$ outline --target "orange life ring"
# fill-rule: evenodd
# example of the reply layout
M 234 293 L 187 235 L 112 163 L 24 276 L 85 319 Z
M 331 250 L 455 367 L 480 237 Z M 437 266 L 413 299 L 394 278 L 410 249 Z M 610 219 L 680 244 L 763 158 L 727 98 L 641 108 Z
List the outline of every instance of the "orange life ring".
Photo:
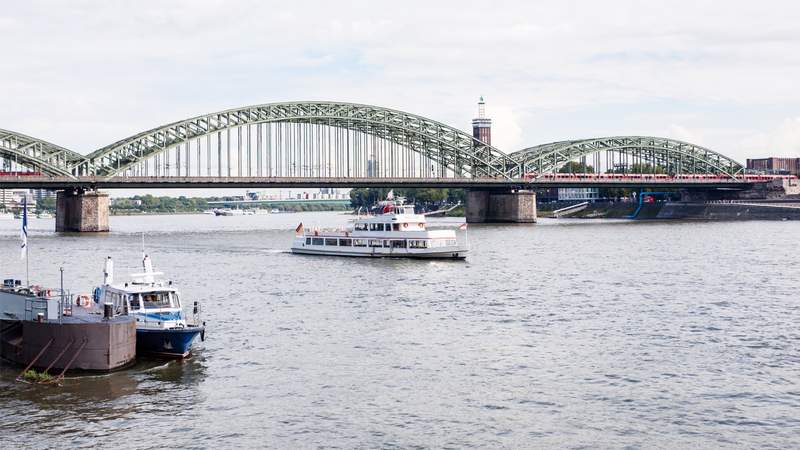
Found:
M 91 300 L 89 296 L 84 294 L 78 296 L 77 300 L 77 304 L 82 307 L 86 308 L 91 306 Z

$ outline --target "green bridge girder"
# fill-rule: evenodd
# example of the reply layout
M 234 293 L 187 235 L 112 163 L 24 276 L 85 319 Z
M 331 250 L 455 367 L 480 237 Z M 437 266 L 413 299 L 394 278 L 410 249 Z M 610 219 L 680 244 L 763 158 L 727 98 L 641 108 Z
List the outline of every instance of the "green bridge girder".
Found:
M 295 124 L 343 129 L 382 139 L 411 150 L 438 164 L 454 177 L 520 180 L 527 174 L 535 176 L 556 172 L 567 163 L 589 155 L 602 152 L 629 155 L 640 161 L 663 167 L 670 174 L 694 173 L 722 175 L 734 179 L 744 172 L 744 167 L 733 159 L 698 145 L 667 138 L 642 136 L 620 136 L 562 141 L 539 145 L 508 154 L 476 139 L 463 131 L 424 117 L 392 109 L 362 104 L 331 102 L 286 102 L 249 106 L 202 115 L 150 129 L 101 148 L 85 156 L 48 142 L 10 131 L 0 130 L 0 157 L 51 176 L 90 176 L 111 177 L 124 176 L 129 169 L 147 160 L 177 147 L 228 130 L 262 124 Z
M 586 156 L 600 152 L 613 152 L 634 157 L 639 161 L 662 167 L 668 174 L 715 174 L 735 178 L 744 172 L 744 167 L 736 161 L 721 154 L 697 145 L 669 138 L 641 136 L 617 136 L 554 142 L 527 148 L 509 155 L 522 166 L 524 173 L 539 175 L 556 172 L 570 162 Z

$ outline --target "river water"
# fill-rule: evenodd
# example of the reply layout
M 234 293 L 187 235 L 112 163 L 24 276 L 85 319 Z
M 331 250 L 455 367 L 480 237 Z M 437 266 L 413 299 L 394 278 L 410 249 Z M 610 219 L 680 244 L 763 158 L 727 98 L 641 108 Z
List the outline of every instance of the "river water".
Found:
M 296 224 L 343 225 L 350 217 L 336 213 L 303 213 L 240 217 L 186 216 L 113 217 L 108 235 L 57 235 L 52 220 L 32 219 L 30 235 L 32 283 L 58 286 L 58 268 L 64 265 L 68 289 L 84 293 L 99 282 L 105 256 L 114 256 L 118 276 L 139 270 L 142 233 L 157 270 L 165 271 L 189 300 L 200 300 L 208 326 L 207 338 L 186 362 L 147 360 L 114 374 L 68 378 L 63 387 L 15 383 L 19 367 L 0 363 L 0 448 L 119 448 L 500 447 L 787 448 L 800 446 L 800 312 L 797 222 L 639 222 L 580 220 L 542 221 L 535 225 L 483 225 L 468 228 L 473 251 L 466 261 L 382 260 L 303 256 L 287 254 Z M 18 220 L 0 223 L 0 267 L 3 277 L 24 278 L 24 264 L 19 258 Z

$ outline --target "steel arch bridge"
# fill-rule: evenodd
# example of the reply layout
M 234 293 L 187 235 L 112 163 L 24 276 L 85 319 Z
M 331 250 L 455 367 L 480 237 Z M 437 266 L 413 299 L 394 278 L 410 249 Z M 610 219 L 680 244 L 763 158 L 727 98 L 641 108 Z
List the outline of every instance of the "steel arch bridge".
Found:
M 81 164 L 86 158 L 82 155 L 54 144 L 19 133 L 11 131 L 0 129 L 0 157 L 3 161 L 4 169 L 12 166 L 20 166 L 49 176 L 72 176 L 72 167 Z
M 667 138 L 639 136 L 618 136 L 554 142 L 527 148 L 509 155 L 521 166 L 524 173 L 539 175 L 557 172 L 571 161 L 581 161 L 585 164 L 588 157 L 594 165 L 595 170 L 616 171 L 630 170 L 636 164 L 662 168 L 667 174 L 713 174 L 732 178 L 736 178 L 744 172 L 744 167 L 734 160 L 711 150 L 694 144 Z
M 0 130 L 0 158 L 5 166 L 25 167 L 49 176 L 70 178 L 95 177 L 103 178 L 150 177 L 165 179 L 177 177 L 255 178 L 360 179 L 368 180 L 418 178 L 467 178 L 517 182 L 556 172 L 570 162 L 591 159 L 597 171 L 625 171 L 644 163 L 660 167 L 668 174 L 713 174 L 735 180 L 743 173 L 742 164 L 701 146 L 666 138 L 638 136 L 623 136 L 561 141 L 528 148 L 512 153 L 505 153 L 460 130 L 421 116 L 383 107 L 341 102 L 287 102 L 257 105 L 211 113 L 157 127 L 115 142 L 85 156 L 50 143 L 10 131 Z
M 422 176 L 445 177 L 501 177 L 509 179 L 519 175 L 518 166 L 508 155 L 460 130 L 420 116 L 392 109 L 360 104 L 325 102 L 295 102 L 258 105 L 212 113 L 158 127 L 116 142 L 89 154 L 74 172 L 102 176 L 130 175 L 285 176 L 329 177 L 334 176 L 388 177 L 392 176 L 415 177 Z

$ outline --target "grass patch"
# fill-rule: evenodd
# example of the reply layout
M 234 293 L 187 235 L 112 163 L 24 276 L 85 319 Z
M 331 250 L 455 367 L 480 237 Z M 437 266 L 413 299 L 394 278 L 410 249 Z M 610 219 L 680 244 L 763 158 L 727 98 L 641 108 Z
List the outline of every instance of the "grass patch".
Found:
M 25 371 L 22 378 L 27 381 L 41 383 L 49 382 L 53 380 L 53 377 L 49 374 L 45 372 L 38 372 L 32 369 Z

